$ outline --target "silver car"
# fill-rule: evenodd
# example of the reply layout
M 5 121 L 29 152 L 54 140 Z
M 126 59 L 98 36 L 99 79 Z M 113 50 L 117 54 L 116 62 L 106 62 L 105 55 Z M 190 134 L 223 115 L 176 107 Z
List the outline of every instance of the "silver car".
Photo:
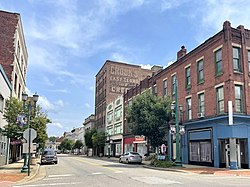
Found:
M 140 163 L 141 165 L 142 161 L 142 157 L 139 153 L 135 152 L 128 152 L 120 156 L 119 161 L 120 163 L 124 162 L 125 163 Z

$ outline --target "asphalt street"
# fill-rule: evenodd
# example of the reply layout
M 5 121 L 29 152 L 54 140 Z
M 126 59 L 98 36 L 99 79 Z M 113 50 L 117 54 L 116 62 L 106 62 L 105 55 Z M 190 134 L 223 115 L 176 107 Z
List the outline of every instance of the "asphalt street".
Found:
M 85 187 L 83 186 L 104 187 L 143 186 L 171 186 L 175 187 L 179 186 L 192 187 L 211 187 L 232 186 L 230 187 L 242 186 L 249 187 L 250 182 L 250 178 L 244 177 L 229 176 L 225 177 L 210 175 L 204 175 L 192 173 L 175 172 L 155 170 L 145 168 L 141 165 L 135 164 L 125 164 L 103 160 L 99 160 L 85 157 L 79 157 L 67 155 L 59 155 L 59 163 L 56 165 L 53 164 L 49 165 L 42 165 L 40 168 L 39 175 L 33 180 L 26 184 L 14 185 L 14 187 L 29 187 L 58 186 L 62 187 L 70 186 Z

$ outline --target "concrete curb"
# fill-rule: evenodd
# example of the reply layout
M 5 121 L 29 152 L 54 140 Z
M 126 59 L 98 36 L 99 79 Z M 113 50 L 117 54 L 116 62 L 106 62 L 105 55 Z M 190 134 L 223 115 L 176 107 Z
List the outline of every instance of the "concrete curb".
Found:
M 39 172 L 40 168 L 40 164 L 37 163 L 35 166 L 35 167 L 34 171 L 35 170 L 34 174 L 30 175 L 32 176 L 27 176 L 21 180 L 16 182 L 16 183 L 20 184 L 18 183 L 27 183 L 27 182 L 32 180 L 32 179 L 36 177 L 36 176 Z
M 144 168 L 158 170 L 167 171 L 176 172 L 189 173 L 189 171 L 180 170 L 180 169 L 169 168 L 165 168 L 155 167 L 147 165 L 143 165 Z

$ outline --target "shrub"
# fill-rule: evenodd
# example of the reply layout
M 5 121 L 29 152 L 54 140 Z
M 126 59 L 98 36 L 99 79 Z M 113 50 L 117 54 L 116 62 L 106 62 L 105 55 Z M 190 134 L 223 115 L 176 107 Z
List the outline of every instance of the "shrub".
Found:
M 165 161 L 159 160 L 157 159 L 157 155 L 153 155 L 153 156 L 151 160 L 150 165 L 151 165 L 155 167 L 159 167 L 166 168 L 171 167 L 175 165 L 174 162 L 173 162 L 169 160 L 163 160 Z

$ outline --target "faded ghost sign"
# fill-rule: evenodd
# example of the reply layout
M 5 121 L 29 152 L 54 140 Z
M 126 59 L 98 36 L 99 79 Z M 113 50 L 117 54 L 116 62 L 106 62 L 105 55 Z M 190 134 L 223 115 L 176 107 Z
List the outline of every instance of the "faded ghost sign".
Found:
M 122 93 L 126 92 L 129 88 L 133 87 L 139 82 L 138 73 L 138 72 L 130 68 L 121 67 L 117 66 L 110 66 L 110 80 L 109 78 L 110 84 L 110 90 L 108 91 L 115 93 Z

